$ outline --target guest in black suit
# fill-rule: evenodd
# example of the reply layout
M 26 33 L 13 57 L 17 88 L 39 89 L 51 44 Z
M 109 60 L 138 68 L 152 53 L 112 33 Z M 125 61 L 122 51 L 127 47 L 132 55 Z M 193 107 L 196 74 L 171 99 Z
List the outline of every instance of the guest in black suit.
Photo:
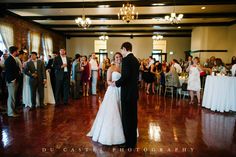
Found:
M 123 56 L 122 65 L 121 77 L 118 81 L 114 82 L 117 87 L 121 87 L 121 99 L 122 117 L 122 121 L 124 132 L 125 138 L 126 140 L 125 147 L 130 148 L 134 148 L 136 147 L 137 139 L 137 112 L 138 90 L 138 86 L 139 70 L 140 64 L 138 60 L 132 53 L 132 44 L 128 42 L 124 42 L 121 47 L 121 51 Z
M 55 92 L 56 104 L 57 106 L 60 102 L 60 98 L 62 94 L 61 95 L 62 88 L 63 90 L 63 101 L 64 105 L 67 105 L 68 103 L 69 92 L 70 80 L 71 66 L 71 62 L 69 58 L 69 57 L 66 56 L 66 53 L 65 49 L 60 49 L 60 55 L 56 57 L 55 57 L 53 65 L 55 72 L 56 83 Z
M 4 64 L 5 64 L 5 75 L 7 84 L 8 92 L 7 108 L 7 112 L 8 116 L 12 117 L 16 117 L 18 116 L 15 112 L 16 94 L 17 89 L 18 85 L 18 81 L 20 73 L 20 69 L 18 65 L 17 64 L 15 59 L 18 54 L 18 48 L 14 46 L 11 46 L 9 49 L 10 55 L 6 60 Z
M 32 108 L 30 109 L 34 109 L 36 106 L 36 96 L 38 90 L 39 98 L 40 107 L 44 107 L 44 84 L 46 84 L 46 75 L 45 68 L 44 64 L 42 60 L 38 60 L 37 57 L 37 53 L 35 52 L 31 52 L 31 60 L 28 62 L 27 63 L 24 70 L 24 73 L 30 77 L 30 79 L 29 81 L 31 94 Z
M 55 71 L 53 66 L 54 58 L 58 55 L 57 54 L 56 52 L 53 52 L 53 54 L 55 57 L 53 58 L 52 59 L 50 55 L 49 54 L 49 59 L 47 65 L 46 66 L 46 70 L 48 70 L 50 74 L 51 85 L 53 90 L 53 94 L 55 95 L 55 83 L 56 85 L 55 80 Z

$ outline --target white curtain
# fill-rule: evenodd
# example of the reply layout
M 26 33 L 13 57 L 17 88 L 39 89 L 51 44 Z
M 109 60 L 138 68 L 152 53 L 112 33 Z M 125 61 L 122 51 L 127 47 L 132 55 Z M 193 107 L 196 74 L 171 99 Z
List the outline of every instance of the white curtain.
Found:
M 48 55 L 51 55 L 53 51 L 53 41 L 51 37 L 43 34 L 42 37 L 42 43 L 43 47 L 44 57 L 47 62 L 48 59 Z
M 29 50 L 32 52 L 33 51 L 38 53 L 39 55 L 40 41 L 40 34 L 36 32 L 29 32 L 30 35 L 28 36 L 30 37 L 29 44 Z
M 11 46 L 13 46 L 14 40 L 13 28 L 12 27 L 5 24 L 0 24 L 0 33 L 2 37 L 3 41 L 4 44 L 7 49 Z

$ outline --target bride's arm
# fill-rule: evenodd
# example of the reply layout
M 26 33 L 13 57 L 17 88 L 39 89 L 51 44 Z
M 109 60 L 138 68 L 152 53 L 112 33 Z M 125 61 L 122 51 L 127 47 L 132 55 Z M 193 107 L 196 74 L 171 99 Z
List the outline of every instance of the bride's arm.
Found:
M 107 71 L 107 84 L 110 85 L 112 84 L 112 70 L 110 66 L 109 69 Z

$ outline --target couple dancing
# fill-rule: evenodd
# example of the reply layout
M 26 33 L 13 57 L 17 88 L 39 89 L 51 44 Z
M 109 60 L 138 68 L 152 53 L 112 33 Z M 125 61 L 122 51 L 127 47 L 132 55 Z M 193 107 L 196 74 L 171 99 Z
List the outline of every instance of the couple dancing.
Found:
M 106 92 L 102 103 L 100 107 L 90 132 L 86 135 L 92 137 L 92 141 L 98 142 L 104 145 L 119 145 L 124 144 L 124 148 L 135 148 L 137 141 L 137 111 L 138 89 L 139 63 L 136 57 L 132 53 L 132 45 L 128 42 L 124 42 L 121 47 L 121 53 L 117 52 L 114 56 L 114 64 L 108 69 L 107 74 L 107 81 L 109 86 Z M 121 60 L 122 60 L 122 68 L 120 68 Z M 122 59 L 122 54 L 124 58 Z

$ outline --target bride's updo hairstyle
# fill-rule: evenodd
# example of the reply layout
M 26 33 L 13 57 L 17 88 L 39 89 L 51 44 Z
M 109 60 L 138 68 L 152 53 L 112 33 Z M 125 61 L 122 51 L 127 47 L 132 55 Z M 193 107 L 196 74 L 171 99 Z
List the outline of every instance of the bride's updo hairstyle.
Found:
M 114 64 L 115 62 L 115 57 L 117 54 L 121 56 L 121 58 L 123 58 L 122 54 L 120 52 L 116 52 L 113 56 L 112 63 L 110 64 Z

